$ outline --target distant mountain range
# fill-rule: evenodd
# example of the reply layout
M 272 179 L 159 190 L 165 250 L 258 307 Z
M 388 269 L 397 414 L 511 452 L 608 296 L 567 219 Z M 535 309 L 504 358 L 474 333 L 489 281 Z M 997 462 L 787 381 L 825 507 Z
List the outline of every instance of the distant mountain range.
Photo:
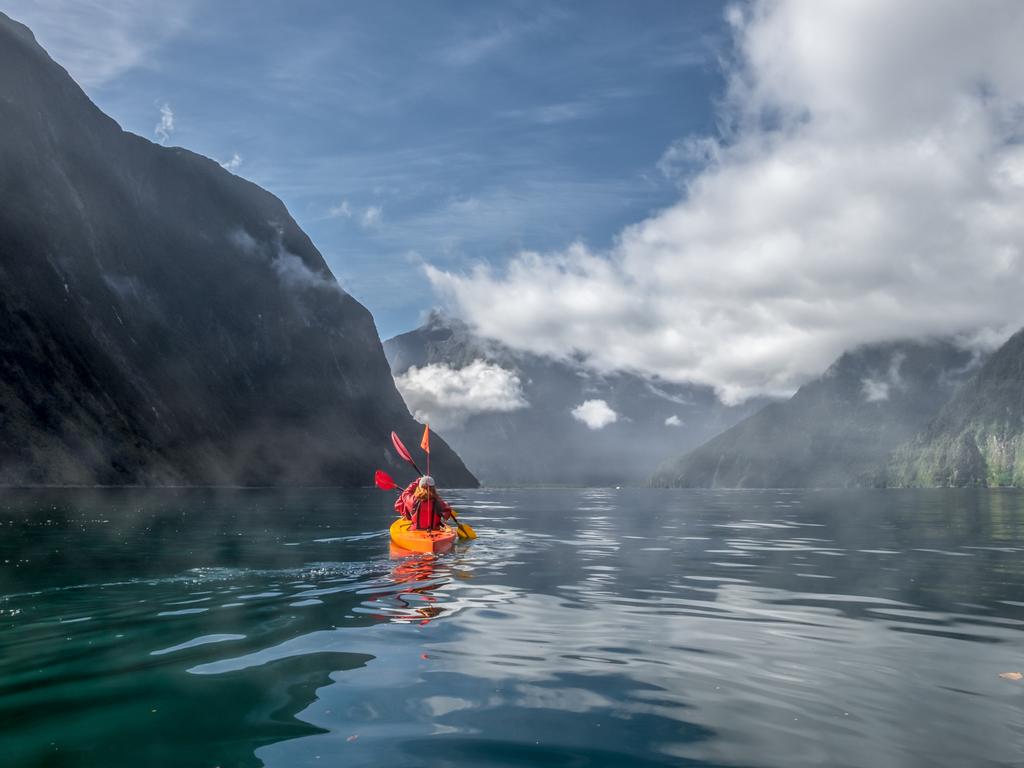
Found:
M 521 352 L 474 334 L 464 323 L 435 313 L 423 327 L 385 341 L 384 348 L 407 403 L 420 418 L 430 417 L 476 475 L 486 484 L 544 484 L 611 485 L 643 482 L 666 456 L 694 447 L 758 409 L 766 400 L 752 401 L 737 407 L 724 406 L 709 387 L 653 381 L 627 373 L 600 375 L 572 363 Z
M 275 196 L 221 168 L 216 162 L 179 148 L 165 148 L 124 131 L 93 104 L 62 68 L 50 59 L 26 27 L 0 16 L 0 484 L 367 485 L 375 467 L 396 461 L 386 448 L 391 428 L 415 440 L 420 431 L 396 389 L 370 314 L 338 285 L 318 251 Z M 477 481 L 441 439 L 435 439 L 433 464 L 448 485 L 475 485 Z
M 902 474 L 891 477 L 887 467 L 892 453 L 924 429 L 979 367 L 979 357 L 948 342 L 909 342 L 867 346 L 844 354 L 818 379 L 803 386 L 789 401 L 771 404 L 695 450 L 663 464 L 650 480 L 655 486 L 743 488 L 791 487 L 831 487 L 898 484 L 913 473 L 909 459 L 919 451 L 906 452 Z

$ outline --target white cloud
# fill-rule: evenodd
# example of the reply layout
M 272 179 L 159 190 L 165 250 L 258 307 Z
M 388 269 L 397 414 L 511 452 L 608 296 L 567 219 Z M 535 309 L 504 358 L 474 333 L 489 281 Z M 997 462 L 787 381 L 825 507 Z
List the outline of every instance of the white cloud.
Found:
M 697 141 L 707 165 L 687 179 L 680 202 L 623 231 L 609 253 L 593 253 L 579 243 L 555 254 L 522 253 L 500 272 L 485 266 L 461 274 L 426 268 L 433 283 L 483 334 L 521 348 L 564 357 L 576 351 L 597 369 L 629 369 L 713 385 L 728 403 L 757 394 L 785 395 L 823 370 L 840 353 L 864 343 L 946 334 L 1001 338 L 1024 323 L 1024 216 L 1024 69 L 1020 65 L 1020 40 L 1024 38 L 1024 3 L 995 0 L 981 5 L 909 0 L 905 2 L 814 3 L 780 0 L 739 7 L 730 12 L 735 44 L 721 119 L 724 131 L 713 144 Z M 662 164 L 671 173 L 680 159 L 669 156 Z
M 353 212 L 346 198 L 344 199 L 338 204 L 328 209 L 328 216 L 331 218 L 352 218 Z
M 695 167 L 703 168 L 718 162 L 721 154 L 721 146 L 715 139 L 708 137 L 686 137 L 672 143 L 659 160 L 657 166 L 664 176 L 671 179 L 681 179 L 687 174 L 692 172 Z
M 30 27 L 39 42 L 55 60 L 65 67 L 75 80 L 86 88 L 100 87 L 132 69 L 153 64 L 153 57 L 163 45 L 187 28 L 194 4 L 192 0 L 168 3 L 157 0 L 120 0 L 116 3 L 105 0 L 8 0 L 4 5 L 4 12 Z
M 169 140 L 170 136 L 175 130 L 174 114 L 172 109 L 169 104 L 164 103 L 159 106 L 160 115 L 160 119 L 154 129 L 154 135 L 161 144 L 165 144 Z
M 341 286 L 330 276 L 313 270 L 308 267 L 301 257 L 287 251 L 283 247 L 279 247 L 277 254 L 272 258 L 271 264 L 280 279 L 289 286 L 301 288 L 324 288 L 341 292 Z
M 383 212 L 382 206 L 369 206 L 364 211 L 361 217 L 361 223 L 363 227 L 368 229 L 377 227 L 381 224 Z
M 222 167 L 229 171 L 234 172 L 241 166 L 243 161 L 242 157 L 239 153 L 235 152 L 229 160 L 224 162 L 220 162 L 221 167 Z
M 571 411 L 572 416 L 586 425 L 590 430 L 599 430 L 618 420 L 618 414 L 602 399 L 594 399 L 585 401 Z
M 906 389 L 906 384 L 900 372 L 902 364 L 906 357 L 905 353 L 897 352 L 892 355 L 887 371 L 881 375 L 869 376 L 862 379 L 862 392 L 867 402 L 879 402 L 888 400 L 892 391 Z
M 673 414 L 666 418 L 664 424 L 667 426 L 675 427 L 679 427 L 683 426 L 683 422 L 678 415 Z
M 890 385 L 887 381 L 869 378 L 862 379 L 862 391 L 867 402 L 873 402 L 888 401 L 890 392 Z
M 259 246 L 259 242 L 243 229 L 239 228 L 229 233 L 229 240 L 245 254 L 250 255 L 258 252 Z
M 290 288 L 303 290 L 316 289 L 337 292 L 344 295 L 345 291 L 329 271 L 322 272 L 307 265 L 301 257 L 289 251 L 282 242 L 283 231 L 278 230 L 276 237 L 269 240 L 258 240 L 243 229 L 239 228 L 228 233 L 228 240 L 246 256 L 266 259 L 282 283 Z
M 432 364 L 419 368 L 414 366 L 395 378 L 396 383 L 406 403 L 417 419 L 428 422 L 439 429 L 461 425 L 470 415 L 492 412 L 508 412 L 527 407 L 519 376 L 513 371 L 479 359 L 458 370 L 445 364 Z
M 651 382 L 647 380 L 644 387 L 653 394 L 668 401 L 679 405 L 690 406 L 694 405 L 693 399 L 687 394 L 675 394 L 671 393 Z

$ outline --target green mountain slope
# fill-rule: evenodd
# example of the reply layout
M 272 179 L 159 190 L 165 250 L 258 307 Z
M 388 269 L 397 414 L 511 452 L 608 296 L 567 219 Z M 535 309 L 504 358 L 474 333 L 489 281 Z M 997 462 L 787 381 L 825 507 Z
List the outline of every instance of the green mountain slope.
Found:
M 962 386 L 921 434 L 897 451 L 888 471 L 888 484 L 896 486 L 933 486 L 956 487 L 976 485 L 999 486 L 1024 486 L 1024 329 L 1012 337 L 990 357 L 971 379 Z
M 885 465 L 891 452 L 922 429 L 968 375 L 974 363 L 973 355 L 947 342 L 928 343 L 897 343 L 866 346 L 842 355 L 819 379 L 806 384 L 787 402 L 771 404 L 690 453 L 662 465 L 652 479 L 653 485 L 668 487 L 764 488 L 771 487 L 838 487 L 885 483 Z

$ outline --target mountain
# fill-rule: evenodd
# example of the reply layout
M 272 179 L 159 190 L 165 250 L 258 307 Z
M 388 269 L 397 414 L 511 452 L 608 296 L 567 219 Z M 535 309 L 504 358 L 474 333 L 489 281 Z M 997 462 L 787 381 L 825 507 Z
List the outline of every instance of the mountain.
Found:
M 888 484 L 898 486 L 932 486 L 955 487 L 975 485 L 1000 486 L 1024 486 L 1024 330 L 1017 333 L 995 352 L 941 409 L 935 419 L 913 440 L 899 449 L 889 467 Z
M 648 380 L 628 373 L 598 375 L 578 365 L 518 351 L 474 334 L 463 322 L 434 313 L 421 328 L 385 341 L 385 351 L 406 401 L 420 419 L 429 416 L 484 484 L 543 484 L 610 485 L 642 482 L 665 455 L 695 446 L 754 411 L 763 401 L 732 408 L 722 404 L 710 388 Z
M 652 478 L 653 485 L 668 487 L 767 488 L 776 487 L 839 487 L 855 485 L 877 485 L 885 482 L 884 469 L 890 453 L 923 429 L 978 364 L 976 356 L 947 342 L 938 341 L 929 343 L 892 343 L 866 346 L 842 355 L 820 378 L 801 387 L 789 401 L 771 404 L 687 455 L 663 464 Z
M 0 14 L 0 327 L 0 484 L 240 484 L 365 485 L 391 454 L 385 452 L 391 428 L 413 437 L 419 430 L 396 390 L 370 313 L 338 285 L 319 252 L 276 197 L 191 151 L 159 146 L 124 131 L 92 103 L 62 68 L 51 60 L 27 28 Z M 473 485 L 476 481 L 445 443 L 436 440 L 434 462 L 446 485 Z

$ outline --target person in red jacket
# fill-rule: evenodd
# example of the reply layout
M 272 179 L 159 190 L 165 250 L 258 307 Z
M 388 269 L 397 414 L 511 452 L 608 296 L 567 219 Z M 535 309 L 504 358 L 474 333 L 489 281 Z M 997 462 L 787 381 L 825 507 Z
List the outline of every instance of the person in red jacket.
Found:
M 411 483 L 403 491 L 395 503 L 395 512 L 411 521 L 413 528 L 427 530 L 440 528 L 443 520 L 452 520 L 451 508 L 437 493 L 434 479 L 427 474 Z

